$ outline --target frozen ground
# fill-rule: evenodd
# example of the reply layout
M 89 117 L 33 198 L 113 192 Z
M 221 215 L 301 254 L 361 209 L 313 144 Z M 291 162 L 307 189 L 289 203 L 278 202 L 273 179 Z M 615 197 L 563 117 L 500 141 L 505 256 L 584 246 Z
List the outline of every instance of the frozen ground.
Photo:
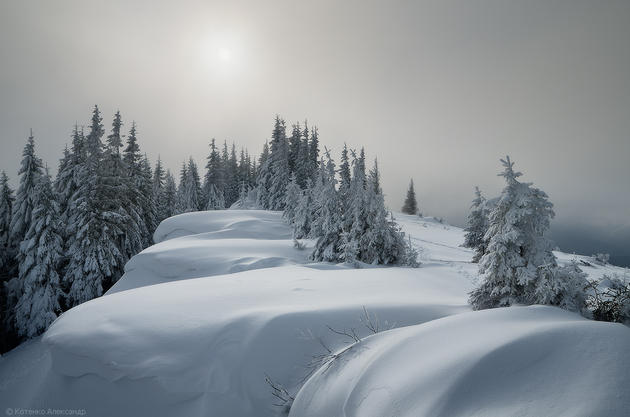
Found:
M 540 415 L 624 415 L 629 408 L 630 365 L 629 361 L 630 329 L 621 325 L 591 322 L 558 309 L 542 307 L 501 309 L 472 313 L 465 301 L 477 278 L 470 251 L 459 247 L 464 238 L 462 230 L 431 219 L 397 214 L 398 220 L 421 251 L 422 267 L 352 269 L 342 266 L 307 263 L 308 250 L 294 249 L 290 231 L 278 213 L 250 210 L 233 210 L 180 215 L 163 222 L 155 233 L 156 244 L 130 260 L 124 277 L 104 296 L 72 309 L 60 317 L 43 337 L 24 344 L 0 358 L 0 403 L 3 407 L 85 409 L 89 416 L 273 416 L 281 413 L 264 378 L 266 374 L 295 394 L 315 356 L 325 353 L 324 346 L 336 351 L 347 348 L 347 338 L 331 332 L 327 326 L 340 330 L 356 329 L 360 337 L 370 333 L 360 321 L 364 305 L 384 328 L 402 327 L 374 335 L 353 346 L 329 366 L 317 370 L 298 395 L 291 416 Z M 583 269 L 593 276 L 624 269 L 594 265 Z M 574 255 L 558 254 L 564 262 Z

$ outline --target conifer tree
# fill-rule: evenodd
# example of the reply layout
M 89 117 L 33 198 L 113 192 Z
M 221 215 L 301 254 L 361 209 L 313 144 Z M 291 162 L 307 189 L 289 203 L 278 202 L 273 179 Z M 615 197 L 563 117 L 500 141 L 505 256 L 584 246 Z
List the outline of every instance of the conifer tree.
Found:
M 551 204 L 546 194 L 529 183 L 522 183 L 517 180 L 522 174 L 513 170 L 513 162 L 507 157 L 502 162 L 505 170 L 498 175 L 505 177 L 506 185 L 501 194 L 500 198 L 489 219 L 489 227 L 485 237 L 488 247 L 479 264 L 479 271 L 483 278 L 482 284 L 471 293 L 470 301 L 474 309 L 481 309 L 523 304 L 545 303 L 570 308 L 580 308 L 579 297 L 583 298 L 583 290 L 578 289 L 581 278 L 574 272 L 558 268 L 556 259 L 552 252 L 552 245 L 545 234 L 549 228 L 551 219 L 554 215 Z
M 153 173 L 152 190 L 153 200 L 155 204 L 156 224 L 157 225 L 163 220 L 168 217 L 167 208 L 164 199 L 166 173 L 161 161 L 159 154 Z
M 478 187 L 475 187 L 475 198 L 473 201 L 470 214 L 468 216 L 468 223 L 465 229 L 466 233 L 464 239 L 464 247 L 475 249 L 475 253 L 473 257 L 473 262 L 478 262 L 484 254 L 486 250 L 486 241 L 484 237 L 488 227 L 488 215 L 489 217 L 486 201 Z
M 298 239 L 307 237 L 311 234 L 312 212 L 313 203 L 312 198 L 313 195 L 312 190 L 312 181 L 308 179 L 305 189 L 301 191 L 297 206 L 295 210 L 294 229 L 294 237 Z
M 212 139 L 210 145 L 210 152 L 207 158 L 206 168 L 206 172 L 204 180 L 204 194 L 207 207 L 205 209 L 222 209 L 225 207 L 220 207 L 219 204 L 220 200 L 223 200 L 223 193 L 225 186 L 224 171 L 220 155 L 215 143 L 215 139 Z
M 411 179 L 404 204 L 402 208 L 402 212 L 406 214 L 415 215 L 418 211 L 418 207 L 414 188 L 413 179 Z
M 71 307 L 99 296 L 116 280 L 124 264 L 125 256 L 120 249 L 120 242 L 126 233 L 121 227 L 121 213 L 112 211 L 106 185 L 103 180 L 103 144 L 101 140 L 104 132 L 99 109 L 96 105 L 93 112 L 89 135 L 85 139 L 85 159 L 79 168 L 77 182 L 80 186 L 73 195 L 68 207 L 69 213 L 69 239 L 67 253 L 69 261 L 62 281 L 67 289 L 67 305 Z
M 206 205 L 206 210 L 220 210 L 225 209 L 225 202 L 222 193 L 217 190 L 215 184 L 210 184 L 209 189 L 208 195 L 208 199 Z
M 72 146 L 68 155 L 60 165 L 55 184 L 55 189 L 58 195 L 58 201 L 60 202 L 61 218 L 62 223 L 67 225 L 70 215 L 68 210 L 69 204 L 80 185 L 79 180 L 81 170 L 85 161 L 85 139 L 82 129 L 81 131 L 76 123 L 72 133 Z M 66 237 L 68 234 L 67 226 L 63 233 Z
M 0 174 L 0 283 L 11 276 L 14 262 L 15 248 L 10 239 L 10 235 L 9 231 L 10 227 L 12 209 L 14 200 L 13 191 L 9 185 L 9 178 L 3 170 Z
M 340 195 L 336 189 L 335 166 L 330 154 L 326 151 L 326 156 L 327 160 L 325 170 L 326 174 L 326 178 L 321 187 L 320 191 L 316 197 L 318 201 L 316 203 L 318 207 L 316 214 L 317 223 L 316 227 L 319 235 L 313 252 L 311 258 L 316 261 L 337 262 L 341 261 L 341 247 L 342 221 L 340 209 Z
M 297 207 L 300 201 L 301 195 L 301 189 L 297 182 L 295 172 L 291 176 L 291 180 L 287 186 L 285 200 L 285 207 L 283 212 L 283 216 L 289 225 L 293 225 L 295 221 Z
M 309 174 L 308 177 L 313 179 L 316 174 L 318 168 L 319 158 L 319 141 L 318 130 L 316 126 L 311 129 L 310 141 L 308 143 Z
M 302 133 L 299 122 L 296 124 L 292 125 L 292 131 L 288 141 L 289 141 L 288 161 L 290 174 L 295 174 L 299 166 L 299 162 L 302 143 Z
M 25 238 L 21 243 L 18 256 L 19 266 L 19 278 L 23 289 L 15 310 L 16 327 L 20 336 L 31 338 L 41 334 L 56 318 L 61 311 L 60 302 L 62 294 L 58 272 L 64 252 L 63 247 L 62 229 L 59 210 L 48 173 L 39 177 L 33 198 L 34 206 L 31 223 Z
M 261 154 L 258 166 L 258 172 L 256 178 L 257 206 L 265 209 L 269 209 L 269 198 L 271 187 L 272 173 L 271 166 L 271 162 L 269 154 L 269 146 L 266 141 Z
M 35 188 L 43 172 L 43 165 L 41 159 L 36 156 L 34 137 L 31 129 L 31 132 L 23 151 L 21 165 L 19 172 L 19 185 L 16 194 L 15 201 L 13 205 L 11 222 L 10 227 L 10 239 L 15 245 L 19 245 L 24 238 L 30 226 L 31 220 L 31 216 L 34 205 L 33 199 L 35 192 Z
M 169 169 L 168 171 L 167 169 L 165 177 L 165 183 L 162 204 L 164 210 L 163 213 L 164 218 L 167 218 L 176 215 L 178 211 L 177 187 L 173 176 Z
M 285 130 L 285 122 L 277 115 L 270 145 L 270 155 L 272 175 L 269 199 L 269 209 L 274 210 L 281 210 L 284 208 L 286 188 L 290 179 L 290 175 L 288 161 L 288 143 Z

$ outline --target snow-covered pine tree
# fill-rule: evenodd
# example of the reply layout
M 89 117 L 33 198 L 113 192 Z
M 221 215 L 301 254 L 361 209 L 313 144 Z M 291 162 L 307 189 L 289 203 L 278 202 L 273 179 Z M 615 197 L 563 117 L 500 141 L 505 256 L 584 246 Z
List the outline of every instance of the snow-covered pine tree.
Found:
M 142 243 L 144 247 L 150 245 L 154 228 L 155 216 L 155 211 L 151 203 L 150 196 L 152 190 L 151 177 L 147 178 L 147 170 L 137 140 L 137 127 L 135 122 L 133 122 L 127 137 L 126 146 L 123 152 L 123 160 L 129 181 L 129 200 L 133 203 L 135 212 L 137 212 L 141 219 L 139 226 L 142 239 Z
M 257 206 L 265 209 L 269 209 L 269 195 L 271 187 L 271 180 L 272 176 L 271 167 L 271 162 L 269 156 L 269 147 L 268 142 L 265 142 L 262 152 L 259 159 L 258 170 L 256 178 Z
M 297 160 L 295 169 L 297 182 L 299 186 L 303 189 L 307 187 L 308 180 L 312 178 L 311 166 L 309 152 L 309 136 L 308 132 L 305 127 L 305 129 L 302 133 L 302 139 L 300 145 L 299 151 L 297 155 Z
M 224 196 L 226 207 L 229 207 L 237 201 L 239 197 L 240 188 L 238 164 L 235 144 L 233 143 L 225 166 L 226 168 L 226 184 L 224 192 Z
M 207 158 L 206 169 L 204 180 L 204 195 L 206 203 L 206 209 L 211 210 L 226 208 L 218 204 L 223 200 L 223 194 L 225 186 L 224 172 L 224 168 L 222 163 L 220 154 L 213 138 L 210 144 L 210 152 Z
M 153 171 L 152 190 L 153 199 L 155 203 L 156 225 L 166 218 L 169 217 L 167 212 L 168 210 L 165 204 L 164 194 L 165 188 L 166 172 L 164 168 L 159 154 L 155 167 Z
M 415 192 L 414 187 L 413 179 L 411 179 L 404 204 L 402 208 L 402 212 L 406 214 L 414 215 L 418 213 L 418 208 L 416 196 Z
M 10 226 L 12 209 L 14 200 L 13 191 L 10 187 L 8 177 L 4 170 L 0 174 L 0 283 L 12 275 L 13 266 L 14 262 L 15 248 L 10 239 Z
M 111 283 L 117 281 L 123 273 L 123 266 L 130 258 L 141 251 L 145 245 L 143 233 L 144 220 L 133 198 L 134 192 L 133 180 L 127 174 L 127 168 L 121 157 L 122 138 L 121 133 L 122 122 L 120 112 L 116 112 L 113 120 L 111 133 L 107 138 L 98 174 L 101 177 L 99 181 L 99 192 L 103 202 L 102 211 L 106 213 L 115 213 L 109 216 L 109 221 L 115 224 L 114 229 L 124 231 L 115 242 L 119 250 L 124 256 L 118 264 L 118 269 L 112 274 Z
M 340 207 L 340 196 L 336 189 L 335 165 L 328 151 L 326 151 L 326 179 L 323 183 L 319 191 L 316 204 L 318 208 L 316 214 L 316 220 L 317 224 L 312 224 L 312 229 L 316 228 L 319 235 L 313 252 L 310 258 L 316 261 L 335 262 L 340 262 L 341 247 L 342 221 Z
M 144 221 L 147 233 L 144 236 L 144 247 L 147 247 L 153 244 L 153 234 L 158 225 L 157 218 L 157 211 L 155 199 L 153 191 L 153 174 L 150 161 L 145 153 L 140 162 L 140 166 L 141 176 L 138 183 L 138 188 L 142 197 L 141 215 Z
M 62 223 L 67 225 L 70 215 L 68 209 L 69 203 L 72 199 L 74 194 L 80 186 L 79 181 L 80 171 L 85 161 L 85 139 L 82 129 L 81 131 L 76 123 L 72 133 L 72 145 L 69 154 L 61 164 L 54 185 L 60 206 Z M 64 236 L 67 237 L 67 230 L 64 230 Z
M 284 210 L 286 187 L 290 180 L 288 160 L 288 143 L 285 130 L 285 122 L 276 115 L 275 125 L 272 134 L 272 139 L 270 143 L 270 155 L 272 175 L 271 186 L 269 198 L 269 209 L 274 210 Z
M 394 222 L 385 206 L 383 193 L 380 184 L 380 175 L 376 159 L 374 165 L 369 174 L 365 194 L 365 212 L 367 228 L 359 238 L 358 242 L 360 261 L 371 264 L 396 264 L 410 266 L 418 266 L 417 253 L 408 241 L 398 225 Z
M 71 307 L 102 295 L 103 291 L 116 279 L 116 275 L 121 270 L 125 257 L 119 248 L 120 238 L 126 234 L 120 227 L 121 223 L 120 212 L 108 210 L 108 194 L 102 178 L 103 162 L 103 145 L 101 139 L 104 133 L 99 108 L 95 106 L 92 117 L 90 131 L 85 140 L 85 160 L 78 169 L 77 182 L 79 187 L 73 195 L 68 207 L 70 215 L 68 229 L 68 247 L 67 251 L 68 263 L 63 279 L 67 292 L 67 306 Z
M 309 173 L 308 178 L 314 180 L 315 176 L 317 175 L 317 171 L 319 166 L 319 141 L 318 130 L 316 126 L 311 129 L 310 139 L 308 143 L 309 163 Z
M 347 262 L 353 262 L 361 259 L 361 255 L 360 240 L 368 228 L 366 206 L 366 186 L 367 182 L 365 166 L 365 156 L 363 148 L 358 157 L 352 152 L 353 158 L 352 165 L 353 169 L 347 203 L 342 205 L 343 223 L 343 231 L 342 258 Z
M 19 172 L 19 184 L 12 210 L 12 216 L 10 226 L 10 239 L 15 245 L 19 245 L 24 238 L 30 226 L 31 220 L 31 214 L 34 207 L 33 199 L 35 194 L 35 189 L 40 178 L 43 174 L 43 165 L 41 159 L 35 155 L 35 144 L 32 129 L 23 151 L 21 164 Z
M 319 216 L 322 206 L 324 202 L 322 196 L 326 188 L 326 185 L 330 179 L 327 170 L 323 157 L 319 163 L 314 180 L 311 187 L 312 203 L 310 211 L 311 222 L 309 236 L 311 238 L 318 238 L 323 234 L 322 227 L 323 220 Z M 326 148 L 325 152 L 328 156 L 328 151 Z M 332 176 L 336 175 L 333 171 Z
M 297 182 L 296 174 L 294 172 L 291 176 L 291 180 L 287 186 L 285 198 L 285 205 L 283 213 L 283 216 L 289 225 L 293 225 L 295 221 L 297 207 L 300 201 L 301 195 L 301 189 Z
M 169 169 L 168 171 L 167 169 L 165 177 L 165 183 L 163 196 L 163 200 L 164 214 L 166 218 L 176 215 L 178 211 L 177 187 L 173 176 Z
M 291 175 L 295 174 L 299 166 L 299 161 L 302 143 L 302 133 L 301 128 L 299 122 L 292 125 L 292 130 L 291 135 L 288 140 L 289 144 L 288 153 L 288 159 L 289 171 Z
M 464 239 L 464 247 L 475 249 L 475 253 L 473 257 L 473 262 L 478 262 L 484 254 L 487 246 L 484 237 L 488 229 L 488 218 L 489 214 L 487 208 L 486 201 L 478 187 L 475 187 L 475 195 L 468 218 L 467 226 L 465 229 L 466 233 Z
M 311 179 L 308 179 L 305 189 L 301 191 L 301 193 L 295 212 L 295 216 L 293 224 L 294 228 L 294 237 L 297 239 L 305 238 L 309 236 L 311 231 L 313 200 L 313 194 L 312 190 L 313 186 Z
M 187 165 L 184 160 L 181 167 L 179 177 L 179 183 L 177 189 L 177 214 L 186 212 L 187 201 L 186 192 L 188 176 L 187 169 Z
M 516 179 L 523 174 L 513 171 L 514 163 L 507 157 L 502 162 L 505 170 L 498 175 L 505 177 L 506 186 L 503 190 L 496 206 L 490 215 L 489 226 L 484 239 L 488 242 L 487 251 L 480 260 L 479 269 L 484 281 L 478 288 L 471 292 L 470 301 L 475 310 L 520 304 L 530 304 L 543 303 L 562 306 L 575 306 L 580 304 L 579 298 L 583 298 L 582 290 L 574 288 L 576 282 L 580 282 L 580 277 L 565 269 L 559 269 L 555 257 L 552 252 L 552 244 L 546 236 L 554 212 L 546 194 L 529 183 L 522 183 Z
M 19 267 L 19 278 L 23 290 L 15 309 L 16 328 L 20 336 L 31 338 L 43 333 L 61 311 L 60 302 L 62 294 L 58 271 L 64 254 L 62 232 L 59 208 L 54 195 L 50 179 L 47 173 L 40 176 L 34 192 L 33 201 L 34 205 L 30 226 L 25 237 L 20 246 L 18 255 Z
M 206 207 L 202 199 L 202 194 L 200 178 L 197 166 L 192 157 L 189 157 L 186 173 L 184 195 L 184 211 L 187 212 L 198 211 Z

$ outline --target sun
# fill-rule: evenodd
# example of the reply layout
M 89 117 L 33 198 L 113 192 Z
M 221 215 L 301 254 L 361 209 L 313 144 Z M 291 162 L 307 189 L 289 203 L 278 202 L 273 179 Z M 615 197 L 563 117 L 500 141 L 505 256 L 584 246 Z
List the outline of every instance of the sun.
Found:
M 226 63 L 231 61 L 232 59 L 232 52 L 229 48 L 225 47 L 220 47 L 218 51 L 218 57 L 220 61 Z

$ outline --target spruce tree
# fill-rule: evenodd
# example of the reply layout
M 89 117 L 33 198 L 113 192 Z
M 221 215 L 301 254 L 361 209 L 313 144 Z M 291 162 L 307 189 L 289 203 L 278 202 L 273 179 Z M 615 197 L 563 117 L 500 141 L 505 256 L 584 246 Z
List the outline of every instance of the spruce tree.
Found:
M 69 204 L 80 185 L 79 180 L 81 170 L 85 161 L 85 139 L 82 129 L 81 131 L 76 123 L 72 133 L 72 146 L 68 155 L 61 164 L 55 182 L 55 189 L 60 203 L 61 217 L 62 223 L 67 225 L 70 215 L 68 208 Z M 63 236 L 68 237 L 67 226 Z
M 550 240 L 546 236 L 554 212 L 546 194 L 529 183 L 522 183 L 517 180 L 522 174 L 513 170 L 514 163 L 507 157 L 502 162 L 505 170 L 498 175 L 505 177 L 506 185 L 501 194 L 500 198 L 489 219 L 489 227 L 485 237 L 488 242 L 486 252 L 479 262 L 479 271 L 483 278 L 482 284 L 471 293 L 470 301 L 474 309 L 482 309 L 522 304 L 531 304 L 542 303 L 561 306 L 567 308 L 579 308 L 580 302 L 578 298 L 583 296 L 583 290 L 579 290 L 580 277 L 574 272 L 558 268 Z
M 35 188 L 40 178 L 43 174 L 43 167 L 41 159 L 36 156 L 34 137 L 31 129 L 31 132 L 23 151 L 21 165 L 19 172 L 19 185 L 16 194 L 15 201 L 13 205 L 11 222 L 10 227 L 10 239 L 14 244 L 19 245 L 24 238 L 30 226 L 32 211 L 34 207 L 34 200 Z
M 62 294 L 58 272 L 64 255 L 62 232 L 59 208 L 54 195 L 49 176 L 46 174 L 39 177 L 33 198 L 34 206 L 31 223 L 25 238 L 21 243 L 18 255 L 19 267 L 19 278 L 23 289 L 15 310 L 16 327 L 20 336 L 31 338 L 43 333 L 61 311 L 60 302 Z
M 285 200 L 285 207 L 283 212 L 283 216 L 289 225 L 293 225 L 295 221 L 297 207 L 300 201 L 301 195 L 301 189 L 297 182 L 295 173 L 291 175 L 291 180 L 287 186 Z
M 224 169 L 219 151 L 215 143 L 215 139 L 211 139 L 210 152 L 207 158 L 206 168 L 206 172 L 204 180 L 204 195 L 206 203 L 206 209 L 223 209 L 219 205 L 220 200 L 223 200 L 223 194 L 225 186 L 225 176 Z
M 312 254 L 311 258 L 316 261 L 337 262 L 341 261 L 341 235 L 343 231 L 342 226 L 340 195 L 336 189 L 335 164 L 327 151 L 326 156 L 327 160 L 325 169 L 326 177 L 316 197 L 316 203 L 318 207 L 316 214 L 317 225 L 313 224 L 318 231 L 319 236 Z
M 296 124 L 292 125 L 292 130 L 290 138 L 288 139 L 289 143 L 288 161 L 290 174 L 295 174 L 299 166 L 299 161 L 302 143 L 302 133 L 299 122 Z
M 259 159 L 258 170 L 256 178 L 257 206 L 268 210 L 270 206 L 269 202 L 269 198 L 271 187 L 272 173 L 271 166 L 271 162 L 269 154 L 269 146 L 266 141 Z
M 465 231 L 464 242 L 463 246 L 465 247 L 474 249 L 473 262 L 475 263 L 479 261 L 486 251 L 486 241 L 484 237 L 488 228 L 488 218 L 489 214 L 487 208 L 486 200 L 481 193 L 478 187 L 475 187 L 475 198 L 473 201 L 470 214 L 468 216 L 468 222 Z
M 269 195 L 269 209 L 274 210 L 282 210 L 284 207 L 286 188 L 290 179 L 290 175 L 288 161 L 288 143 L 285 130 L 285 122 L 277 116 L 272 134 L 272 139 L 270 143 L 270 150 L 271 170 L 272 174 L 271 181 L 271 187 Z
M 309 173 L 308 177 L 313 180 L 317 172 L 319 161 L 319 141 L 318 130 L 316 126 L 311 129 L 310 141 L 309 139 L 308 146 Z
M 404 204 L 402 208 L 402 213 L 413 215 L 417 214 L 418 210 L 416 196 L 414 188 L 413 179 L 411 179 Z
M 173 176 L 169 169 L 168 171 L 167 169 L 165 177 L 165 183 L 162 203 L 163 209 L 163 213 L 164 219 L 175 215 L 178 213 L 178 206 L 177 187 Z
M 301 191 L 297 206 L 295 210 L 295 216 L 293 225 L 294 227 L 294 237 L 298 239 L 307 237 L 311 234 L 312 214 L 312 209 L 313 203 L 312 199 L 313 195 L 312 190 L 312 181 L 308 179 L 305 189 Z
M 99 296 L 116 280 L 124 264 L 125 255 L 120 249 L 120 242 L 126 234 L 122 228 L 121 213 L 112 210 L 109 193 L 103 178 L 104 165 L 103 144 L 101 140 L 104 132 L 99 109 L 95 106 L 92 117 L 90 131 L 84 142 L 85 158 L 78 171 L 77 180 L 79 187 L 73 195 L 68 207 L 70 215 L 68 222 L 69 239 L 67 252 L 68 264 L 62 281 L 67 289 L 67 306 L 71 307 Z
M 167 208 L 165 204 L 164 197 L 166 174 L 159 155 L 153 173 L 152 190 L 153 200 L 155 204 L 156 224 L 157 225 L 163 220 L 168 217 Z
M 3 170 L 0 174 L 0 283 L 7 279 L 12 275 L 14 262 L 15 248 L 10 239 L 10 231 L 11 216 L 14 200 L 13 191 L 9 185 L 9 178 Z

